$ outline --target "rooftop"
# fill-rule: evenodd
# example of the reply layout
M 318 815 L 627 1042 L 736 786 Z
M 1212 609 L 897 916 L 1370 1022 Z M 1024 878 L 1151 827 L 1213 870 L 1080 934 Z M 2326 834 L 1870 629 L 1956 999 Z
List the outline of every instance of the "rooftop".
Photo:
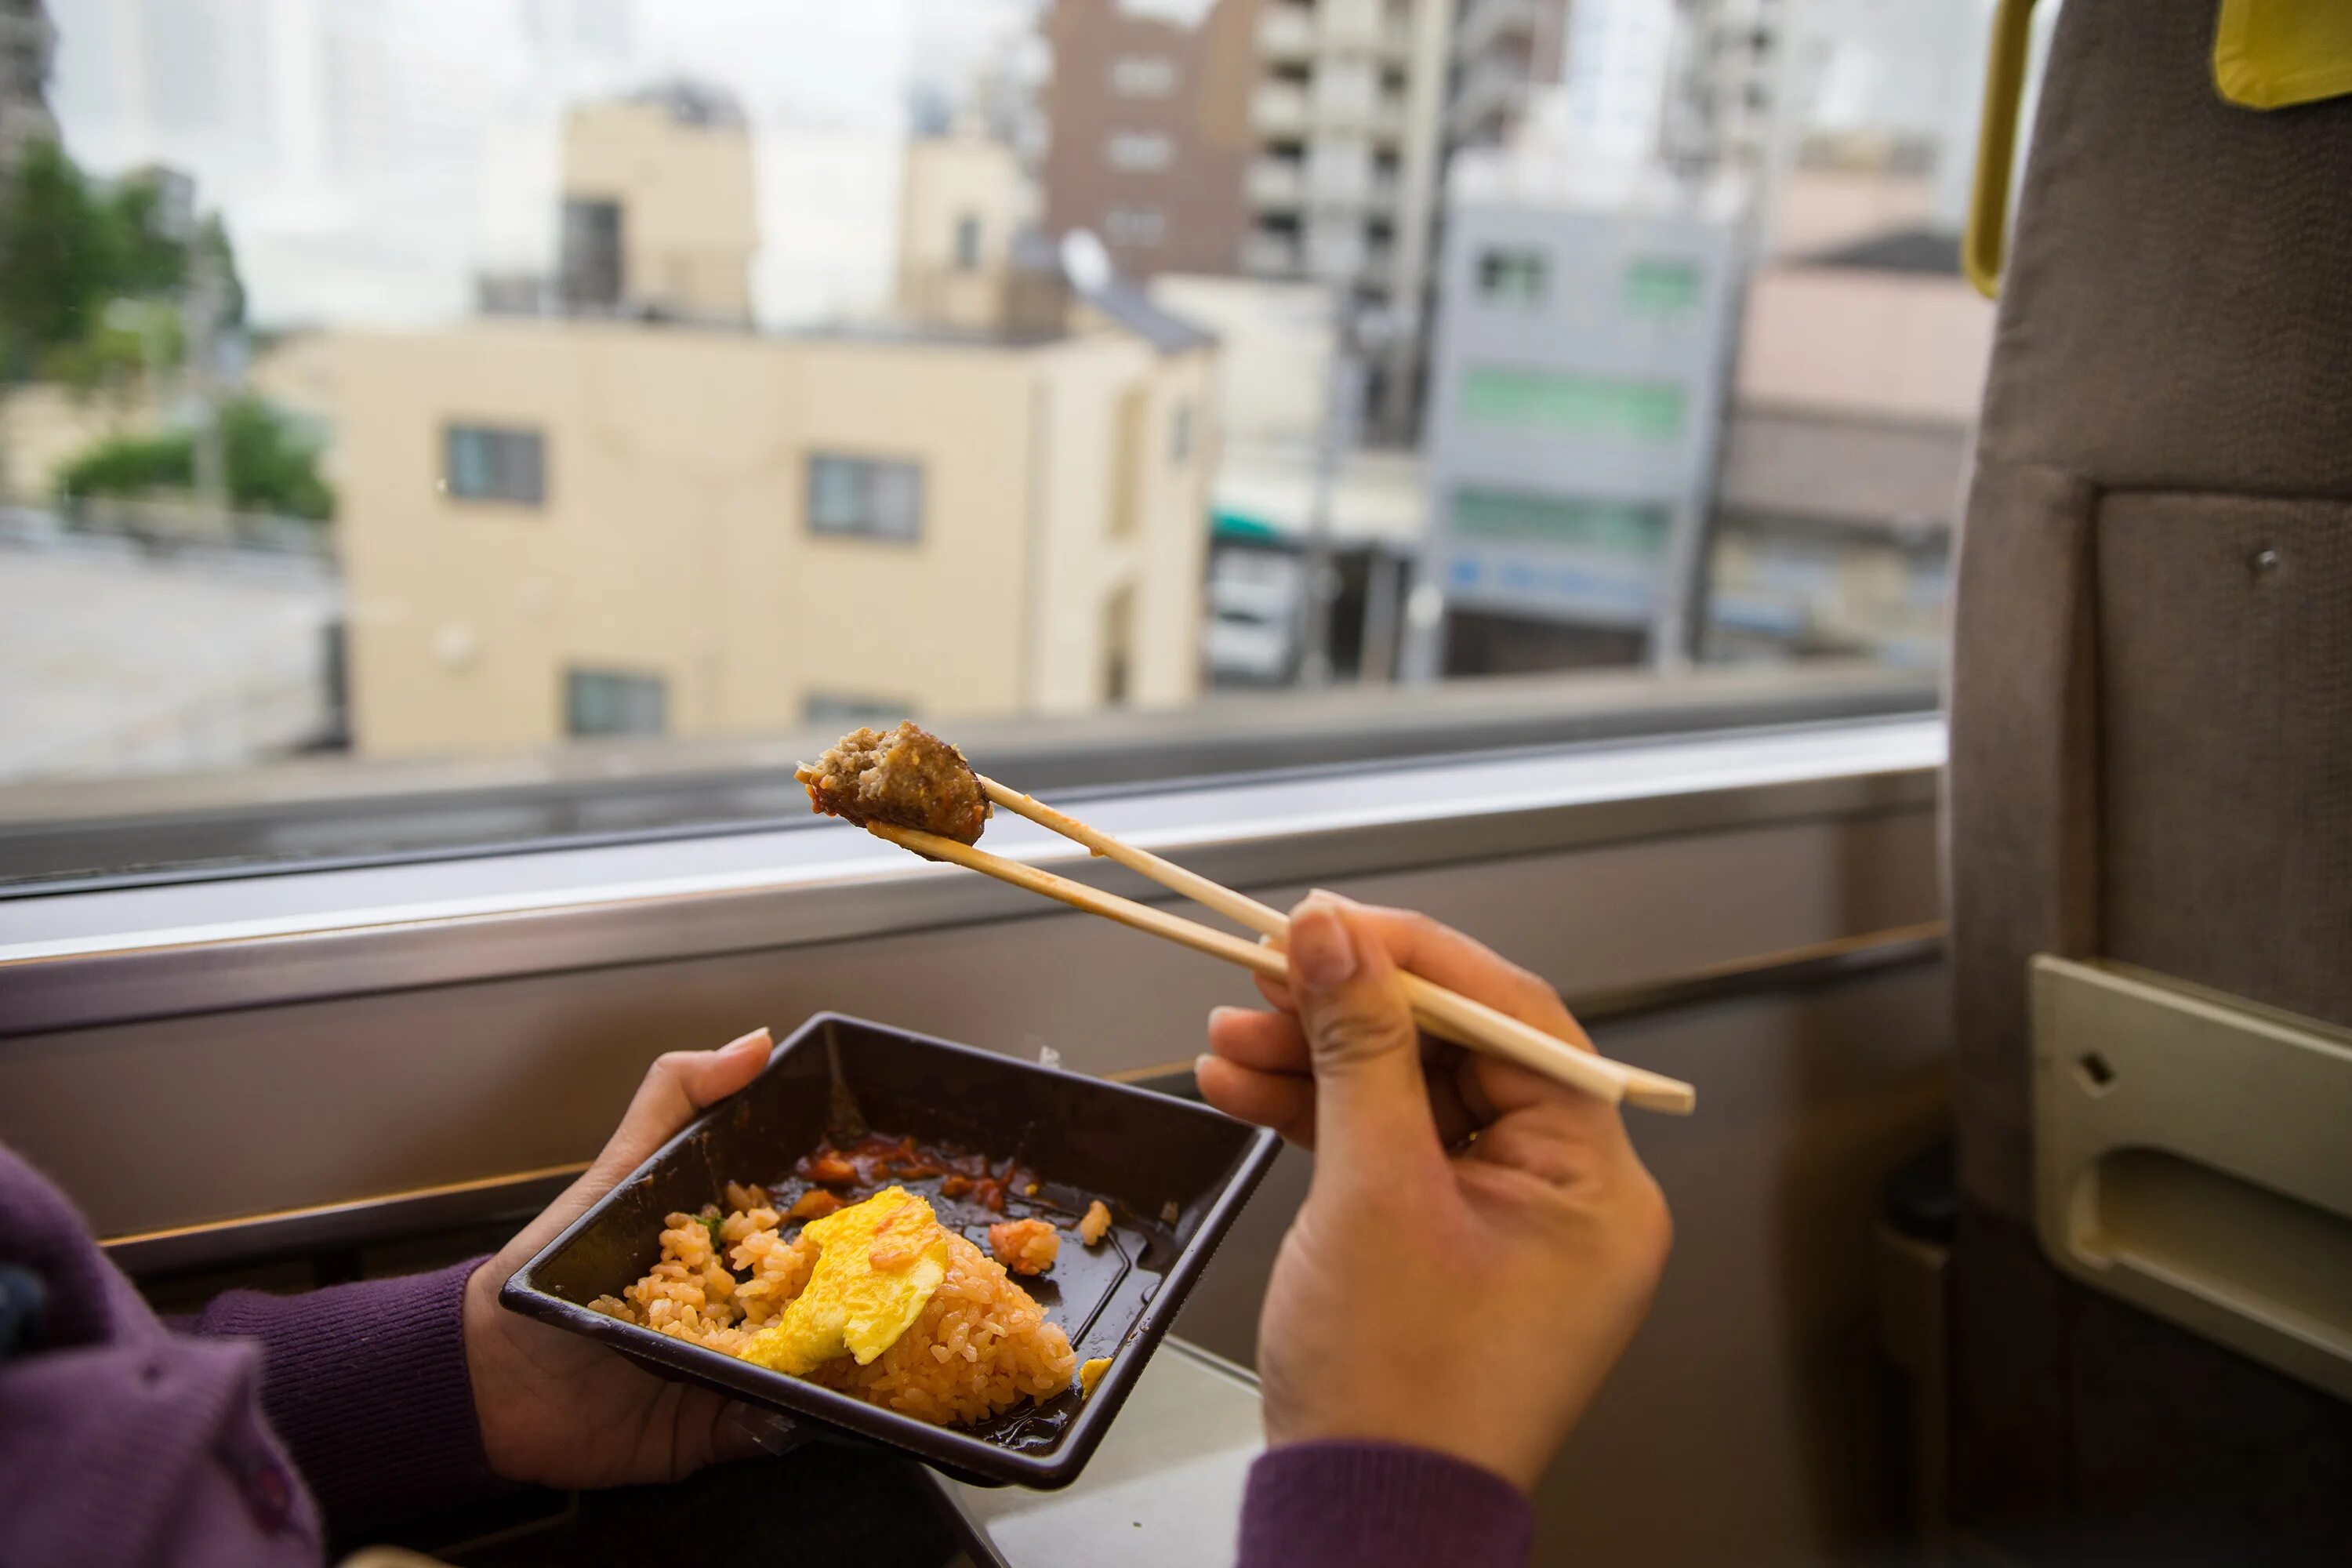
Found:
M 1803 258 L 1806 266 L 1956 277 L 1961 275 L 1959 235 L 1922 226 L 1892 230 Z

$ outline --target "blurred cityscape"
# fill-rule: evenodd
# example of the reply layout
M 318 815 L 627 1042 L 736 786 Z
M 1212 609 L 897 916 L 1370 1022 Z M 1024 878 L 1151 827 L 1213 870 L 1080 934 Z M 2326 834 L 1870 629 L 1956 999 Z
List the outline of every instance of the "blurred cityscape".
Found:
M 858 721 L 1181 706 L 1222 692 L 1643 666 L 1834 658 L 1925 667 L 1940 659 L 1953 529 L 1993 319 L 1957 260 L 1989 4 L 1982 0 L 884 0 L 843 9 L 814 0 L 0 0 L 0 781 L 213 768 L 310 752 L 423 757 L 509 753 L 593 735 L 729 735 Z

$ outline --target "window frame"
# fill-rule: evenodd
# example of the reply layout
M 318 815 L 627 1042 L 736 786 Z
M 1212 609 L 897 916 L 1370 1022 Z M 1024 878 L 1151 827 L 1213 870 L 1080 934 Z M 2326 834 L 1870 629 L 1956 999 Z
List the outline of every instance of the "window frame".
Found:
M 835 449 L 811 449 L 805 454 L 803 500 L 805 529 L 812 539 L 862 542 L 909 548 L 919 547 L 924 542 L 929 489 L 923 460 L 918 457 L 856 453 Z M 868 520 L 853 525 L 821 521 L 820 492 L 824 470 L 834 464 L 863 474 L 864 493 L 861 498 Z M 911 483 L 912 521 L 904 532 L 870 521 L 877 512 L 877 483 L 887 474 L 901 475 Z
M 565 735 L 576 740 L 619 738 L 656 739 L 669 735 L 669 682 L 666 673 L 568 663 L 563 668 L 562 705 Z M 579 721 L 583 696 L 592 689 L 602 689 L 621 707 L 634 706 L 637 700 L 651 695 L 652 728 L 581 728 Z M 600 689 L 590 683 L 605 683 Z
M 0 948 L 25 903 L 88 893 L 128 893 L 568 852 L 574 849 L 682 843 L 812 825 L 790 764 L 820 752 L 841 731 L 804 725 L 755 739 L 582 741 L 534 755 L 417 763 L 288 764 L 246 773 L 94 781 L 60 792 L 54 816 L 0 821 Z M 954 738 L 985 770 L 1037 792 L 1187 790 L 1307 772 L 1330 773 L 1494 752 L 1609 744 L 1784 726 L 1855 723 L 1934 712 L 1941 680 L 1932 672 L 1858 666 L 1758 671 L 1726 667 L 1661 675 L 1634 672 L 1367 689 L 1312 701 L 1280 698 L 1129 714 L 1109 726 L 1095 714 L 958 721 Z
M 442 423 L 440 490 L 443 499 L 465 505 L 546 510 L 551 492 L 548 437 L 542 427 L 454 418 Z M 457 481 L 461 466 L 457 458 L 460 437 L 486 438 L 501 449 L 509 443 L 525 443 L 532 455 L 529 476 L 533 482 L 527 494 L 513 490 L 481 491 L 460 489 Z M 488 468 L 501 473 L 506 466 L 504 458 L 493 458 Z
M 1035 916 L 1035 896 L 950 868 L 913 866 L 903 852 L 810 815 L 803 798 L 796 814 L 730 830 L 547 847 L 538 855 L 477 847 L 463 856 L 377 867 L 313 867 L 278 877 L 0 900 L 0 955 L 13 984 L 0 997 L 0 1037 L 359 994 L 807 943 Z M 1449 754 L 1441 772 L 1421 758 L 1272 770 L 1124 787 L 1051 788 L 1016 760 L 982 752 L 982 766 L 1020 781 L 1111 833 L 1144 841 L 1230 886 L 1303 885 L 1436 864 L 1519 856 L 1684 834 L 1935 807 L 1945 740 L 1939 717 L 1916 712 Z M 992 828 L 992 849 L 1096 885 L 1133 893 L 1129 874 L 1029 824 L 1005 820 Z

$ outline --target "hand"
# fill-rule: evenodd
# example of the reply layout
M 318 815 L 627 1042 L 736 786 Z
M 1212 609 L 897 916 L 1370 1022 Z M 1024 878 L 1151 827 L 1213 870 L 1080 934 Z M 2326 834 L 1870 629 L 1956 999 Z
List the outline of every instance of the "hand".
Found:
M 463 1331 L 482 1439 L 493 1472 L 508 1479 L 571 1489 L 675 1480 L 716 1459 L 746 1457 L 761 1449 L 751 1426 L 733 1418 L 740 1407 L 709 1391 L 659 1379 L 598 1343 L 500 1308 L 496 1293 L 510 1275 L 702 1110 L 746 1086 L 768 1061 L 772 1043 L 764 1027 L 712 1052 L 670 1052 L 654 1061 L 614 1133 L 587 1172 L 469 1279 L 464 1298 Z
M 1616 1108 L 1519 1068 L 1421 1036 L 1398 987 L 1400 968 L 1475 998 L 1586 1049 L 1591 1047 L 1551 988 L 1463 935 L 1412 912 L 1369 908 L 1318 892 L 1294 910 L 1287 942 L 1288 984 L 1262 985 L 1276 1011 L 1218 1009 L 1196 1078 L 1209 1103 L 1318 1151 L 1309 1192 L 1277 1256 L 1261 1319 L 1259 1361 L 1269 1442 L 1373 1438 L 1433 1448 L 1482 1466 L 1530 1490 L 1643 1319 L 1671 1243 L 1671 1222 L 1662 1194 L 1632 1149 Z

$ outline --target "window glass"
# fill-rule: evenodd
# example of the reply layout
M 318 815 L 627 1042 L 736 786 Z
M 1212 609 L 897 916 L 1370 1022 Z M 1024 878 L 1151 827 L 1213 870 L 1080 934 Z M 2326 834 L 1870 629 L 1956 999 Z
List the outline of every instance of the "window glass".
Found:
M 1452 522 L 1454 534 L 1474 539 L 1529 542 L 1652 559 L 1663 556 L 1672 522 L 1664 508 L 1591 500 L 1567 500 L 1549 496 L 1486 490 L 1461 490 L 1453 497 Z
M 1675 321 L 1685 321 L 1696 311 L 1700 304 L 1701 271 L 1698 263 L 1671 258 L 1644 258 L 1634 260 L 1626 269 L 1623 283 L 1625 309 L 1631 315 Z
M 1537 250 L 1487 250 L 1479 257 L 1478 288 L 1481 298 L 1491 302 L 1532 306 L 1543 303 L 1548 266 L 1544 255 Z
M 1164 57 L 1122 57 L 1112 63 L 1111 79 L 1114 91 L 1127 97 L 1148 98 L 1166 97 L 1173 90 L 1176 79 L 1175 62 Z
M 569 736 L 600 734 L 593 808 L 550 822 L 782 820 L 772 758 L 831 726 L 906 713 L 1018 739 L 1119 702 L 1136 768 L 1182 773 L 1195 751 L 1141 738 L 1226 723 L 1225 690 L 1265 696 L 1288 734 L 1356 723 L 1387 699 L 1330 689 L 1547 675 L 1565 713 L 1596 671 L 1856 663 L 1910 690 L 1942 657 L 1955 525 L 1994 319 L 1958 268 L 1984 57 L 1981 4 L 1613 0 L 1524 5 L 1143 0 L 23 0 L 0 151 L 0 878 L 169 870 L 182 815 L 253 825 L 206 865 L 282 855 L 289 842 L 444 848 L 538 796 L 518 784 L 495 810 L 438 812 L 428 803 L 482 778 L 563 777 Z M 758 776 L 699 794 L 646 785 L 669 766 L 719 776 L 739 764 Z M 92 824 L 79 848 L 34 849 L 55 822 Z M 289 827 L 316 798 L 362 828 Z M 1400 755 L 1438 741 L 1364 718 Z
M 808 459 L 809 522 L 813 531 L 824 534 L 860 535 L 898 542 L 914 542 L 921 534 L 921 474 L 918 465 L 902 461 L 820 455 Z
M 1534 426 L 1641 441 L 1671 441 L 1684 433 L 1684 392 L 1675 386 L 1630 382 L 1609 377 L 1528 371 L 1492 366 L 1475 366 L 1463 377 L 1460 408 L 1465 419 L 1486 425 Z
M 1106 237 L 1115 245 L 1149 247 L 1160 244 L 1167 233 L 1165 215 L 1155 208 L 1117 207 L 1109 210 L 1106 221 Z
M 1157 170 L 1166 168 L 1172 161 L 1173 142 L 1166 133 L 1127 132 L 1112 134 L 1107 144 L 1107 158 L 1113 168 L 1123 170 Z
M 565 687 L 566 732 L 578 737 L 614 735 L 659 735 L 667 730 L 667 683 L 661 677 L 599 670 L 575 669 L 567 672 Z
M 811 725 L 845 730 L 863 726 L 885 727 L 915 716 L 910 705 L 906 701 L 835 693 L 810 693 L 803 701 L 803 719 Z
M 544 442 L 536 431 L 453 424 L 446 431 L 446 490 L 452 498 L 537 506 L 545 501 Z

